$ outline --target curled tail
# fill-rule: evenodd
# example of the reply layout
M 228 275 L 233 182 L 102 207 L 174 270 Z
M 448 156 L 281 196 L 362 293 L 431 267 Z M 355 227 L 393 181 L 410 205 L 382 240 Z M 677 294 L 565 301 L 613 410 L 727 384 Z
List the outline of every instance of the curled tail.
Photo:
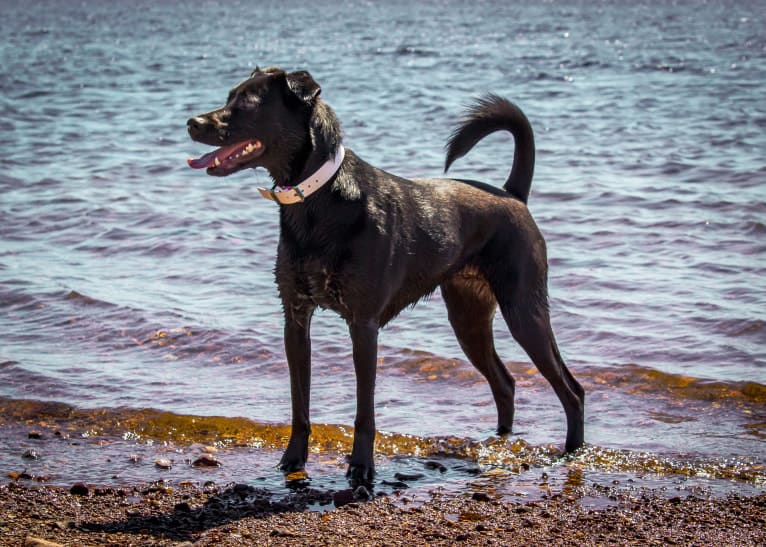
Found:
M 481 139 L 498 130 L 507 130 L 513 135 L 515 143 L 513 163 L 511 173 L 502 188 L 523 202 L 527 202 L 534 170 L 535 150 L 533 131 L 528 120 L 519 107 L 505 99 L 492 93 L 479 99 L 469 109 L 465 117 L 453 132 L 448 141 L 445 173 L 454 161 L 468 153 Z

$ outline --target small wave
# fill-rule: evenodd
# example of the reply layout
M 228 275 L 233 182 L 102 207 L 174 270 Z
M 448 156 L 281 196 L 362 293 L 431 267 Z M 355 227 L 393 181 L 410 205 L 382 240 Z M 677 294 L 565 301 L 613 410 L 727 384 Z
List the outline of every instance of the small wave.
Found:
M 15 290 L 0 290 L 0 308 L 9 308 L 15 311 L 19 311 L 29 309 L 33 309 L 39 305 L 39 301 L 35 297 L 24 292 L 20 292 Z
M 753 221 L 749 221 L 744 224 L 743 229 L 743 234 L 755 236 L 766 234 L 766 226 L 763 222 Z
M 707 321 L 713 322 L 716 330 L 734 338 L 743 337 L 760 337 L 766 330 L 766 321 L 759 319 L 724 319 L 720 320 Z
M 431 57 L 438 57 L 438 52 L 431 50 L 423 49 L 415 46 L 407 45 L 399 45 L 393 52 L 394 55 L 399 56 Z
M 766 385 L 753 381 L 729 381 L 713 380 L 666 372 L 636 364 L 607 366 L 579 366 L 573 369 L 575 376 L 583 383 L 595 389 L 605 385 L 620 389 L 629 394 L 658 395 L 686 400 L 714 401 L 724 401 L 761 404 L 766 402 Z M 379 369 L 382 374 L 409 376 L 425 381 L 447 380 L 452 383 L 471 385 L 484 382 L 483 378 L 466 360 L 443 358 L 425 351 L 387 349 L 382 351 L 382 357 Z M 518 379 L 522 379 L 526 385 L 545 388 L 547 383 L 530 362 L 505 362 L 507 370 Z M 728 332 L 738 329 L 741 334 L 750 334 L 764 330 L 764 323 L 759 320 L 743 322 L 738 321 L 730 325 Z
M 417 381 L 448 381 L 453 384 L 464 385 L 470 385 L 483 381 L 483 377 L 471 366 L 460 360 L 440 357 L 424 351 L 401 350 L 389 356 L 384 356 L 381 360 L 379 367 L 382 374 L 397 376 L 399 375 L 411 377 Z
M 709 380 L 665 372 L 634 364 L 615 367 L 594 367 L 576 371 L 578 377 L 587 378 L 597 384 L 606 385 L 622 389 L 631 394 L 640 394 L 671 395 L 675 398 L 708 401 L 720 401 L 747 402 L 761 404 L 766 403 L 766 385 L 755 382 L 738 381 L 732 382 Z
M 49 96 L 55 93 L 53 90 L 32 90 L 20 94 L 13 97 L 18 100 L 36 99 Z
M 75 290 L 71 290 L 63 297 L 67 300 L 74 301 L 80 304 L 88 306 L 109 307 L 113 307 L 113 304 L 90 297 Z

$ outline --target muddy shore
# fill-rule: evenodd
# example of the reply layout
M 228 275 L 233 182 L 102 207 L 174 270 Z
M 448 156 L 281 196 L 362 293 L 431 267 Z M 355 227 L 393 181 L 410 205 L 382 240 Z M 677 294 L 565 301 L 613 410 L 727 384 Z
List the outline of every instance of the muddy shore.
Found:
M 650 490 L 622 494 L 585 488 L 574 495 L 523 503 L 496 499 L 491 492 L 455 496 L 435 492 L 426 500 L 410 500 L 404 492 L 363 501 L 348 491 L 331 492 L 305 488 L 277 500 L 270 491 L 246 485 L 146 484 L 117 488 L 77 484 L 67 488 L 12 483 L 0 486 L 0 545 L 9 545 L 96 545 L 438 545 L 457 544 L 476 545 L 654 544 L 759 545 L 766 543 L 766 496 L 731 495 L 721 498 L 663 497 Z M 329 512 L 315 509 L 337 507 Z

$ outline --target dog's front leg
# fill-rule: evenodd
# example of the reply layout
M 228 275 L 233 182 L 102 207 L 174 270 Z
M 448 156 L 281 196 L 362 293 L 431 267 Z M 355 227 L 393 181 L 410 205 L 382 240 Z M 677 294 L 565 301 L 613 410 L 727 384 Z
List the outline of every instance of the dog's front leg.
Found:
M 353 322 L 349 324 L 353 347 L 353 356 L 356 379 L 356 388 L 357 410 L 355 421 L 354 442 L 347 477 L 353 486 L 362 484 L 367 485 L 372 484 L 374 473 L 373 451 L 375 436 L 374 398 L 377 358 L 377 339 L 379 326 L 377 321 L 370 320 L 359 322 Z
M 311 431 L 309 409 L 310 401 L 311 360 L 310 321 L 315 307 L 305 306 L 285 306 L 285 326 L 284 333 L 285 347 L 290 377 L 292 412 L 292 428 L 289 442 L 278 467 L 287 473 L 304 469 L 308 455 L 308 442 Z

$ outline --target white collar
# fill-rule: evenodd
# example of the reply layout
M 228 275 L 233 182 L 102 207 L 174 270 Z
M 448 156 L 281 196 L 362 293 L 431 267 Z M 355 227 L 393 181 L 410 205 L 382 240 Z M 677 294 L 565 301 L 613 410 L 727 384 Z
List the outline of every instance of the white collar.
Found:
M 325 184 L 336 174 L 340 167 L 345 155 L 344 146 L 340 145 L 334 158 L 329 159 L 315 172 L 307 178 L 295 186 L 285 187 L 275 185 L 272 189 L 257 188 L 263 197 L 277 202 L 281 204 L 292 204 L 304 201 L 306 197 L 317 191 Z

